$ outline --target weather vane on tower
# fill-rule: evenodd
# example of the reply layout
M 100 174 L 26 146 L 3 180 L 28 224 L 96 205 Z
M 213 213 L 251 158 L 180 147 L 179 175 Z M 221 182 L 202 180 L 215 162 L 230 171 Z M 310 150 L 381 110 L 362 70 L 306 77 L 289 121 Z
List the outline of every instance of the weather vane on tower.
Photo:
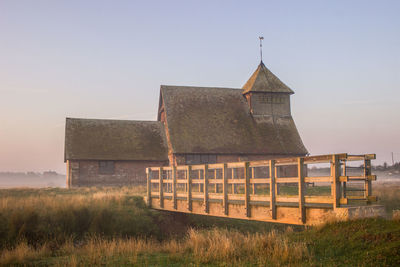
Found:
M 262 40 L 264 40 L 264 37 L 263 36 L 259 36 L 260 42 L 260 57 L 262 63 Z

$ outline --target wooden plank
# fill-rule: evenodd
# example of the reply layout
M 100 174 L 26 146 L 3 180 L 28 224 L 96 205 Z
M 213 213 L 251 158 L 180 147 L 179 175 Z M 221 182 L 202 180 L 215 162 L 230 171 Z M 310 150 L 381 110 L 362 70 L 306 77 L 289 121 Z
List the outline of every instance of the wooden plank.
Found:
M 176 169 L 179 170 L 187 170 L 187 165 L 179 165 L 181 166 L 176 166 Z
M 214 164 L 208 164 L 208 168 L 209 170 L 212 169 L 222 169 L 224 164 L 222 163 L 218 163 Z
M 245 195 L 243 194 L 228 194 L 228 201 L 233 200 L 240 200 L 244 201 L 245 199 Z
M 332 154 L 329 154 L 325 155 L 316 155 L 304 157 L 304 164 L 321 163 L 329 163 L 332 157 Z
M 333 207 L 336 208 L 340 206 L 340 179 L 339 181 L 340 173 L 340 163 L 338 155 L 332 155 L 331 164 L 330 169 L 331 167 L 332 184 L 331 189 L 333 201 Z
M 177 179 L 176 178 L 176 168 L 174 165 L 172 168 L 172 181 L 173 181 L 172 185 L 173 201 L 173 205 L 174 209 L 177 209 L 177 200 L 176 183 Z
M 365 155 L 365 159 L 367 159 L 371 160 L 376 159 L 376 154 L 365 154 L 364 157 Z
M 332 204 L 333 202 L 333 200 L 331 196 L 305 196 L 305 203 L 315 203 Z
M 203 199 L 204 201 L 204 193 L 202 193 L 192 192 L 192 199 Z
M 276 196 L 276 202 L 284 202 L 299 203 L 299 196 Z
M 325 182 L 331 182 L 332 180 L 331 176 L 323 176 L 319 177 L 305 177 L 305 182 L 308 183 Z
M 250 197 L 250 176 L 249 163 L 247 162 L 245 162 L 244 172 L 245 178 L 245 215 L 246 217 L 250 217 L 251 212 L 250 210 L 250 206 L 249 204 L 250 200 L 249 195 Z
M 376 179 L 376 175 L 370 175 L 364 176 L 366 175 L 362 175 L 360 176 L 341 176 L 340 179 L 343 180 L 348 181 L 346 182 L 353 181 L 367 181 L 365 180 L 375 181 Z
M 340 198 L 339 202 L 341 206 L 342 205 L 347 205 L 348 203 L 348 198 Z
M 306 223 L 306 217 L 305 198 L 305 192 L 304 173 L 304 159 L 301 157 L 299 157 L 298 160 L 298 181 L 299 209 L 301 221 L 302 223 Z
M 319 155 L 304 157 L 304 164 L 309 164 L 326 163 L 330 163 L 331 159 L 333 155 L 332 154 L 329 154 L 325 155 Z M 348 155 L 347 153 L 343 153 L 339 154 L 336 154 L 339 159 L 340 160 L 345 159 L 349 156 Z
M 261 184 L 270 183 L 270 178 L 257 178 L 255 179 L 250 179 L 250 183 L 253 184 Z
M 249 162 L 249 167 L 264 167 L 269 166 L 269 161 L 265 160 L 266 161 L 253 161 Z
M 347 196 L 347 199 L 352 200 L 367 201 L 367 199 L 362 196 Z
M 230 184 L 243 184 L 247 181 L 244 179 L 227 179 L 227 183 Z
M 244 168 L 244 166 L 245 162 L 230 162 L 232 163 L 227 163 L 227 167 L 230 168 Z
M 257 202 L 265 201 L 269 202 L 270 200 L 270 196 L 268 195 L 251 195 L 250 197 L 250 201 L 259 201 Z
M 150 207 L 151 207 L 151 168 L 146 168 L 147 182 L 147 206 Z
M 298 177 L 286 177 L 288 178 L 284 177 L 286 178 L 276 178 L 276 183 L 298 183 Z
M 270 207 L 271 215 L 272 219 L 276 220 L 277 219 L 276 206 L 276 185 L 275 178 L 276 180 L 275 166 L 275 162 L 274 160 L 270 160 L 269 163 L 269 167 L 270 185 Z
M 214 185 L 218 184 L 222 184 L 223 183 L 222 179 L 208 179 L 208 183 L 211 184 L 216 184 Z
M 176 179 L 176 183 L 179 184 L 187 184 L 187 179 Z
M 192 211 L 192 181 L 190 173 L 191 173 L 191 166 L 186 166 L 186 171 L 187 189 L 187 207 L 189 211 Z
M 227 164 L 223 164 L 222 174 L 223 180 L 223 204 L 224 214 L 227 215 L 229 214 L 228 205 L 228 192 L 227 175 Z
M 208 164 L 205 164 L 204 167 L 203 171 L 204 189 L 204 209 L 205 213 L 209 213 L 209 207 L 208 190 L 208 175 L 207 177 L 208 169 Z
M 347 160 L 350 161 L 360 161 L 365 159 L 365 155 L 348 155 Z
M 193 165 L 191 166 L 193 171 L 196 170 L 203 170 L 204 169 L 204 165 Z
M 296 158 L 280 158 L 275 160 L 275 166 L 290 165 L 296 165 L 297 163 Z
M 163 194 L 163 167 L 159 167 L 158 172 L 159 170 L 159 204 L 162 209 L 164 207 Z
M 177 192 L 177 198 L 185 198 L 187 201 L 187 194 L 188 196 L 187 192 L 183 193 L 181 193 Z
M 223 200 L 223 194 L 215 193 L 209 193 L 209 200 Z
M 362 155 L 350 155 L 348 156 L 348 160 L 355 161 L 359 161 L 376 159 L 376 155 L 374 154 L 364 154 Z

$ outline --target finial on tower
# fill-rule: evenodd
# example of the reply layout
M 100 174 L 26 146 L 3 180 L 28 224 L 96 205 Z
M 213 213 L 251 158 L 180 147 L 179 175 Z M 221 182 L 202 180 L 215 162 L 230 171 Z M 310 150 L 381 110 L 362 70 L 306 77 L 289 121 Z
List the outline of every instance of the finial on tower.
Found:
M 263 36 L 259 36 L 260 42 L 260 57 L 262 63 L 262 40 L 264 40 L 264 37 Z

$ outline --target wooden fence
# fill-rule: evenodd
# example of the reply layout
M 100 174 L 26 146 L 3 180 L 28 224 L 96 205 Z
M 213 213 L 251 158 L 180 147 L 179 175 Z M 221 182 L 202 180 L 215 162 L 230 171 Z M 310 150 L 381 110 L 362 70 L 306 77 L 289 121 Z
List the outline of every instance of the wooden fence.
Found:
M 227 217 L 301 224 L 327 219 L 326 209 L 335 209 L 352 205 L 365 205 L 377 200 L 372 195 L 371 181 L 376 180 L 376 176 L 371 173 L 371 160 L 376 158 L 374 154 L 357 155 L 337 154 L 328 155 L 288 158 L 282 158 L 270 160 L 194 165 L 159 167 L 151 167 L 146 169 L 147 177 L 147 204 L 154 208 L 175 211 Z M 327 176 L 308 176 L 308 165 L 326 165 L 329 172 Z M 359 165 L 351 166 L 351 162 L 358 161 Z M 362 171 L 355 175 L 353 169 Z M 352 192 L 359 192 L 355 196 Z M 356 188 L 353 184 L 361 187 Z

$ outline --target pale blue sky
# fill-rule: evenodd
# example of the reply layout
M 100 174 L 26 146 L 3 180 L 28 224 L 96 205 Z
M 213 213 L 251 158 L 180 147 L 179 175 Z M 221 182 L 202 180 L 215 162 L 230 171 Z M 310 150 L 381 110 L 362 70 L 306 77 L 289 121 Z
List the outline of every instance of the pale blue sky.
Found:
M 160 84 L 232 87 L 240 88 L 259 64 L 258 35 L 264 35 L 264 62 L 277 76 L 296 92 L 292 97 L 292 113 L 304 142 L 311 154 L 320 154 L 340 152 L 359 153 L 377 153 L 377 163 L 390 160 L 390 151 L 396 152 L 395 160 L 400 161 L 400 118 L 400 1 L 154 1 L 34 1 L 0 0 L 0 171 L 54 170 L 65 173 L 63 159 L 65 117 L 108 118 L 155 120 L 157 108 Z

